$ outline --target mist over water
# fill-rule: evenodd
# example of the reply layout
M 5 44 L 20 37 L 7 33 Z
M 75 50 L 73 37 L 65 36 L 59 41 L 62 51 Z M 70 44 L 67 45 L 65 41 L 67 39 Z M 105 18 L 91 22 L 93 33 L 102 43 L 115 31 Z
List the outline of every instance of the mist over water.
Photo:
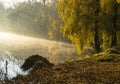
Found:
M 72 45 L 68 43 L 61 42 L 49 40 L 43 39 L 32 37 L 25 36 L 11 33 L 4 32 L 0 32 L 0 56 L 2 56 L 2 53 L 6 51 L 10 52 L 12 55 L 13 56 L 18 59 L 25 59 L 30 56 L 33 55 L 38 54 L 42 56 L 47 58 L 50 62 L 55 63 L 55 64 L 62 63 L 67 60 L 73 59 L 72 55 L 76 55 L 76 51 L 73 45 Z
M 0 32 L 0 70 L 2 70 L 2 73 L 5 74 L 6 70 L 6 60 L 8 63 L 7 67 L 8 69 L 8 78 L 10 79 L 17 76 L 18 74 L 25 75 L 29 72 L 23 72 L 21 68 L 20 68 L 26 58 L 32 55 L 36 55 L 37 54 L 42 56 L 46 58 L 51 62 L 55 64 L 57 64 L 65 62 L 67 60 L 73 59 L 72 55 L 74 55 L 76 54 L 76 50 L 75 50 L 74 46 L 70 45 L 72 44 L 61 42 L 55 41 L 43 39 L 32 37 L 25 36 L 11 33 L 5 32 Z M 4 79 L 5 75 L 1 76 L 0 75 L 1 79 Z

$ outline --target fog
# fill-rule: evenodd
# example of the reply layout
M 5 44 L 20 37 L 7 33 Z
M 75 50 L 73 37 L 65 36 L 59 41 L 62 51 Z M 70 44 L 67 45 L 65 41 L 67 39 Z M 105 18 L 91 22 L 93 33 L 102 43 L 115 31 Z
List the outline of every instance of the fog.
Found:
M 52 63 L 57 64 L 63 63 L 66 61 L 74 60 L 74 59 L 78 58 L 75 47 L 72 45 L 68 39 L 64 38 L 60 31 L 60 26 L 59 22 L 60 22 L 58 13 L 56 9 L 56 1 L 58 0 L 46 0 L 43 2 L 42 0 L 41 2 L 37 0 L 25 0 L 25 2 L 21 0 L 17 0 L 22 2 L 13 2 L 16 0 L 13 0 L 11 3 L 11 0 L 0 0 L 0 70 L 2 70 L 4 74 L 5 72 L 5 64 L 6 60 L 9 62 L 8 67 L 8 72 L 9 78 L 15 77 L 18 74 L 24 74 L 24 73 L 20 68 L 21 65 L 17 64 L 22 60 L 24 63 L 24 60 L 30 56 L 35 55 L 37 54 L 46 58 Z M 50 37 L 53 37 L 54 40 L 50 40 Z M 13 59 L 17 60 L 16 63 Z M 7 55 L 6 53 L 7 51 Z
M 0 74 L 0 80 L 3 80 L 5 78 L 6 68 L 6 61 L 8 62 L 7 69 L 8 69 L 8 73 L 7 77 L 10 79 L 17 76 L 18 74 L 25 75 L 29 72 L 25 72 L 20 68 L 22 64 L 23 64 L 25 59 L 30 56 L 35 55 L 37 54 L 42 56 L 48 59 L 48 60 L 56 65 L 56 64 L 60 64 L 66 62 L 64 61 L 69 61 L 75 59 L 77 56 L 75 47 L 71 44 L 64 42 L 50 40 L 34 37 L 22 35 L 8 32 L 0 32 L 0 69 L 2 72 L 2 74 Z
M 11 33 L 5 32 L 0 32 L 0 56 L 2 56 L 2 54 L 6 51 L 10 52 L 15 58 L 20 59 L 25 59 L 30 56 L 33 55 L 38 54 L 45 57 L 50 61 L 53 63 L 57 64 L 58 63 L 63 63 L 65 61 L 75 58 L 75 57 L 71 55 L 76 55 L 76 51 L 73 45 L 72 45 L 68 43 L 56 41 L 49 40 L 43 39 L 32 37 L 25 36 Z

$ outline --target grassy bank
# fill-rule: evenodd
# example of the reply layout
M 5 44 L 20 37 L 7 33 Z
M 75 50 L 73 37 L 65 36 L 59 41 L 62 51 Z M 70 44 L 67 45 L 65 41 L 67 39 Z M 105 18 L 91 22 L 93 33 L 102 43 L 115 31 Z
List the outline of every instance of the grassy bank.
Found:
M 120 84 L 120 56 L 119 49 L 114 50 L 119 52 L 116 53 L 109 49 L 104 52 L 95 55 L 90 58 L 89 58 L 83 60 L 79 60 L 71 62 L 66 62 L 66 63 L 55 66 L 48 68 L 46 68 L 40 69 L 26 76 L 20 76 L 20 75 L 6 83 L 9 84 Z

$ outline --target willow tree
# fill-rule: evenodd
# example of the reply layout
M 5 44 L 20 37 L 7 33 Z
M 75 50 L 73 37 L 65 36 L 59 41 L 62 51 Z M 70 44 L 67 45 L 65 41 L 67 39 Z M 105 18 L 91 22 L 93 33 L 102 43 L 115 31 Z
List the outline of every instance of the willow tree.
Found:
M 94 46 L 96 51 L 99 51 L 100 49 L 99 36 L 98 23 L 98 19 L 97 19 L 99 16 L 99 0 L 59 0 L 58 5 L 59 14 L 61 15 L 63 21 L 62 28 L 62 32 L 64 36 L 69 38 L 73 43 L 74 44 L 75 44 L 78 51 L 80 53 L 81 50 L 85 47 Z
M 117 29 L 118 31 L 117 25 L 117 21 L 118 15 L 117 14 L 118 8 L 118 4 L 116 0 L 112 0 L 113 14 L 114 12 L 112 19 L 113 24 L 113 28 L 114 28 L 112 32 L 112 40 L 111 47 L 118 45 L 117 44 Z
M 120 45 L 120 0 L 119 0 L 118 4 L 118 8 L 117 17 L 117 45 Z
M 96 5 L 95 12 L 95 17 L 94 21 L 95 19 L 94 25 L 95 23 L 94 29 L 94 33 L 95 33 L 94 37 L 95 49 L 98 53 L 99 52 L 101 51 L 100 44 L 99 31 L 99 19 L 98 19 L 100 11 L 100 0 L 94 0 L 96 1 L 95 5 L 96 3 L 95 7 Z
M 102 36 L 101 35 L 102 38 L 102 42 L 103 40 L 102 44 L 102 48 L 105 49 L 109 47 L 112 47 L 117 45 L 117 29 L 118 31 L 117 24 L 117 7 L 118 9 L 117 5 L 117 1 L 115 0 L 100 0 L 101 10 L 100 14 L 102 19 L 101 20 L 101 24 L 100 22 L 101 26 L 100 24 Z

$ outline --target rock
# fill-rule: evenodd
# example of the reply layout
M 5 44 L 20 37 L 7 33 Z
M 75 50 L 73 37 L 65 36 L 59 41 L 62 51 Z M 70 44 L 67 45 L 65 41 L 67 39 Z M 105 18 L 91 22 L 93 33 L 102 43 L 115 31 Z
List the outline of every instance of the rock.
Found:
M 50 67 L 54 65 L 51 63 L 45 58 L 41 56 L 37 55 L 33 55 L 29 57 L 25 60 L 25 61 L 21 67 L 24 71 L 29 70 L 27 69 L 33 68 L 33 70 L 40 69 L 44 67 Z

